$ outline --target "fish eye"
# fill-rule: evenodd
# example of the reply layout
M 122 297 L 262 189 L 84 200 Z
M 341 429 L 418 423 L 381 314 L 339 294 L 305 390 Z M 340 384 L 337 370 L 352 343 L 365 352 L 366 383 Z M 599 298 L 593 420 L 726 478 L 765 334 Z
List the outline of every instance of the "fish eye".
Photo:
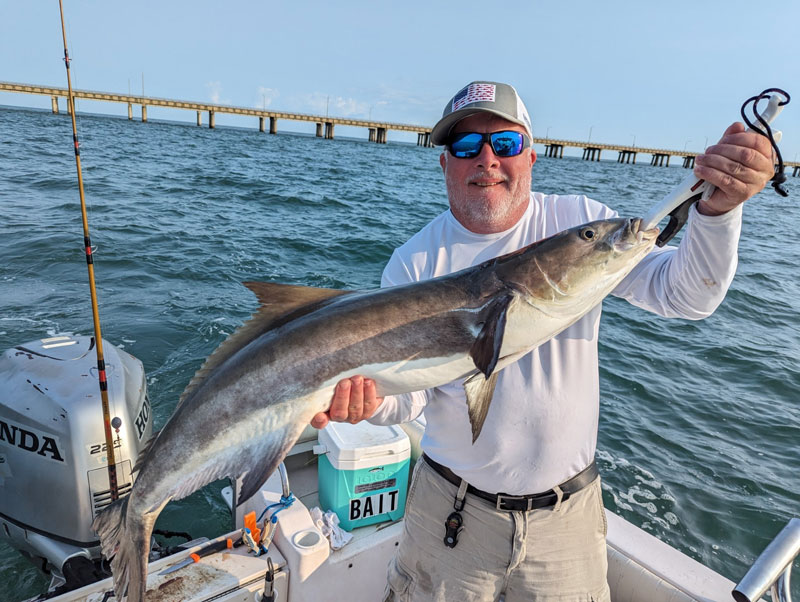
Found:
M 586 228 L 582 230 L 581 229 L 580 234 L 581 238 L 588 241 L 594 239 L 595 235 L 595 231 L 590 228 Z

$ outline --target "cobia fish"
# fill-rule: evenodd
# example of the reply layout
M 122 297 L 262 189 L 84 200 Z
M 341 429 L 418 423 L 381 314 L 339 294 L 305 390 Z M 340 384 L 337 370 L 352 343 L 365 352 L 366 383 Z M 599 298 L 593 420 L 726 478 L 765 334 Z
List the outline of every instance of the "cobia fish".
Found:
M 435 387 L 464 378 L 473 442 L 478 437 L 490 403 L 498 371 L 578 320 L 599 303 L 653 247 L 657 230 L 639 232 L 640 220 L 613 219 L 589 223 L 560 233 L 522 249 L 452 274 L 422 282 L 366 292 L 353 292 L 264 283 L 245 283 L 261 300 L 261 309 L 210 356 L 185 390 L 173 415 L 142 453 L 134 469 L 139 474 L 129 495 L 105 508 L 93 522 L 105 556 L 111 559 L 117 600 L 127 591 L 129 602 L 142 602 L 145 594 L 149 543 L 155 520 L 168 501 L 180 499 L 216 479 L 244 477 L 240 501 L 250 498 L 273 472 L 314 415 L 329 408 L 336 382 L 357 373 L 375 381 L 378 395 L 392 395 Z

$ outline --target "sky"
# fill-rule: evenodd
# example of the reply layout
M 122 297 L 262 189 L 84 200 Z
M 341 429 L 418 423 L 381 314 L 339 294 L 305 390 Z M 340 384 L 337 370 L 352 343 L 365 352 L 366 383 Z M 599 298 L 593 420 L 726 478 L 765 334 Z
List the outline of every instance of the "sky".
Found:
M 780 87 L 797 96 L 774 123 L 785 134 L 781 147 L 785 161 L 800 161 L 800 38 L 794 29 L 800 21 L 800 1 L 783 0 L 766 3 L 734 0 L 683 0 L 658 2 L 505 0 L 501 2 L 382 1 L 230 0 L 223 2 L 173 0 L 124 2 L 109 0 L 64 0 L 74 88 L 160 97 L 289 111 L 433 126 L 450 97 L 471 80 L 503 81 L 515 86 L 531 112 L 535 136 L 695 151 L 715 142 L 730 123 L 738 119 L 741 102 L 768 87 Z M 0 81 L 66 87 L 58 0 L 2 1 L 0 5 Z M 48 97 L 0 92 L 0 105 L 50 108 Z M 78 111 L 127 115 L 125 105 L 78 100 Z M 149 107 L 148 118 L 195 122 L 195 112 Z M 256 119 L 217 114 L 216 124 L 257 128 Z M 278 129 L 312 133 L 313 124 L 279 120 Z M 416 142 L 416 134 L 389 131 L 389 141 Z M 365 129 L 337 127 L 335 134 L 367 138 Z

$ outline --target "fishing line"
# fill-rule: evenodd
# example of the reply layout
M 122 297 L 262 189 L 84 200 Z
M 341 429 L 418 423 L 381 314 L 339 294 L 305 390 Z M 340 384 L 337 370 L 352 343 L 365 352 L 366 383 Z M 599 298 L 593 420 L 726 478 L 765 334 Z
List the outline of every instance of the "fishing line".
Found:
M 770 181 L 773 187 L 778 194 L 784 197 L 788 197 L 788 191 L 782 186 L 788 178 L 784 172 L 784 164 L 782 156 L 777 143 L 774 138 L 773 132 L 769 124 L 761 115 L 758 111 L 758 103 L 762 100 L 771 98 L 770 93 L 775 92 L 782 95 L 785 99 L 778 103 L 780 107 L 790 103 L 790 95 L 785 91 L 779 88 L 770 88 L 761 92 L 759 95 L 751 97 L 744 102 L 741 108 L 741 115 L 744 121 L 749 128 L 759 134 L 768 138 L 777 159 L 774 174 Z M 756 119 L 762 127 L 756 126 L 748 117 L 746 113 L 747 106 L 752 102 L 752 111 Z

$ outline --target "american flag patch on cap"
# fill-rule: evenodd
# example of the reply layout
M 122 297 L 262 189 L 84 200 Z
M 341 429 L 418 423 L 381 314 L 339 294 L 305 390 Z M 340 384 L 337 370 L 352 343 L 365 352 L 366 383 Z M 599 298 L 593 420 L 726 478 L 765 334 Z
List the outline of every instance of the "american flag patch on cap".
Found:
M 469 104 L 477 102 L 494 102 L 496 86 L 494 84 L 482 83 L 473 83 L 463 89 L 453 98 L 452 107 L 453 112 Z

